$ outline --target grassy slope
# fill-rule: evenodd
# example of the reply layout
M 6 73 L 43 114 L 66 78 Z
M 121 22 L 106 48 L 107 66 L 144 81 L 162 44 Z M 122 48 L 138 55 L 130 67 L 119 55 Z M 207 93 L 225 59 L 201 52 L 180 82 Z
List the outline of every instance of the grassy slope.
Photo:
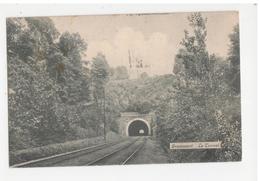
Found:
M 104 141 L 103 137 L 101 135 L 100 137 L 96 137 L 92 138 L 78 140 L 65 142 L 66 143 L 60 143 L 52 144 L 44 146 L 26 149 L 21 150 L 13 152 L 10 152 L 9 158 L 9 164 L 11 165 L 40 158 L 71 151 L 87 147 L 94 145 L 103 143 Z M 115 141 L 121 139 L 119 135 L 112 132 L 107 133 L 107 141 L 112 142 L 110 141 Z

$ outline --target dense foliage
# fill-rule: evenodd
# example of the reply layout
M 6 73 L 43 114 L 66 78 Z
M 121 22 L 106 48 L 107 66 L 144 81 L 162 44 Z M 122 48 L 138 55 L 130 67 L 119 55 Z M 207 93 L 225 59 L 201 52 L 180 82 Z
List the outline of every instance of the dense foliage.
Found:
M 124 66 L 117 66 L 119 67 L 112 68 L 112 67 L 110 68 L 111 80 L 121 80 L 128 79 L 129 77 L 127 68 Z
M 9 101 L 9 122 L 10 150 L 14 150 L 26 148 L 88 137 L 103 135 L 102 128 L 101 118 L 97 116 L 100 111 L 99 103 L 102 96 L 100 92 L 108 73 L 109 67 L 105 60 L 100 60 L 100 54 L 93 61 L 93 67 L 91 71 L 82 64 L 82 55 L 87 50 L 87 45 L 78 33 L 69 33 L 67 32 L 60 34 L 52 22 L 49 18 L 11 18 L 7 20 L 7 31 L 8 73 Z M 98 78 L 95 70 L 100 71 L 105 74 Z M 112 117 L 116 114 L 108 112 L 108 118 Z M 91 99 L 94 97 L 99 99 Z
M 199 13 L 192 13 L 188 19 L 192 32 L 185 31 L 181 46 L 175 58 L 173 74 L 149 77 L 145 72 L 139 79 L 130 80 L 126 66 L 110 67 L 106 58 L 101 52 L 89 62 L 85 63 L 92 66 L 84 66 L 83 55 L 87 49 L 87 45 L 78 33 L 59 33 L 50 18 L 13 18 L 7 20 L 8 83 L 9 89 L 9 122 L 10 150 L 15 150 L 87 137 L 104 136 L 109 131 L 118 132 L 119 127 L 116 121 L 122 111 L 145 113 L 154 112 L 156 116 L 156 135 L 164 147 L 168 149 L 171 142 L 209 141 L 222 141 L 224 149 L 216 150 L 209 150 L 169 151 L 170 162 L 214 161 L 241 160 L 241 130 L 240 85 L 239 26 L 235 26 L 233 31 L 230 35 L 230 48 L 227 58 L 219 57 L 208 52 L 206 45 L 207 36 L 206 19 Z
M 168 75 L 156 76 L 152 77 L 148 77 L 144 79 L 119 80 L 115 81 L 111 81 L 107 84 L 107 88 L 108 96 L 112 98 L 115 105 L 115 108 L 121 111 L 145 113 L 148 113 L 155 110 L 167 96 L 169 92 L 176 83 L 174 75 Z
M 206 161 L 237 160 L 241 159 L 241 138 L 240 123 L 241 119 L 240 112 L 240 92 L 238 86 L 240 82 L 239 75 L 239 53 L 238 34 L 238 26 L 234 28 L 234 32 L 231 36 L 231 43 L 229 57 L 226 61 L 220 58 L 209 54 L 206 48 L 206 21 L 200 13 L 193 13 L 188 19 L 193 30 L 192 35 L 185 30 L 185 36 L 181 43 L 182 47 L 176 57 L 175 62 L 174 72 L 178 82 L 176 86 L 168 96 L 167 101 L 157 110 L 158 120 L 158 134 L 166 146 L 171 142 L 213 141 L 222 141 L 223 145 L 223 149 L 219 150 L 203 150 L 196 151 L 192 150 L 186 151 L 170 151 L 171 161 L 175 162 Z
M 114 81 L 108 83 L 109 94 L 113 98 L 115 105 L 119 110 L 124 111 L 144 113 L 155 112 L 157 117 L 156 123 L 157 127 L 156 134 L 161 141 L 166 150 L 169 150 L 169 143 L 174 142 L 213 141 L 222 141 L 223 148 L 219 150 L 214 149 L 210 150 L 191 150 L 169 151 L 170 162 L 177 162 L 221 161 L 236 160 L 241 160 L 241 126 L 240 93 L 240 74 L 239 69 L 240 65 L 239 58 L 239 36 L 238 25 L 234 27 L 234 31 L 230 36 L 230 47 L 227 59 L 208 53 L 206 45 L 207 32 L 206 29 L 206 21 L 200 13 L 195 13 L 188 17 L 188 20 L 193 32 L 184 31 L 184 37 L 181 43 L 181 47 L 175 59 L 174 74 L 154 77 L 147 77 L 142 79 Z

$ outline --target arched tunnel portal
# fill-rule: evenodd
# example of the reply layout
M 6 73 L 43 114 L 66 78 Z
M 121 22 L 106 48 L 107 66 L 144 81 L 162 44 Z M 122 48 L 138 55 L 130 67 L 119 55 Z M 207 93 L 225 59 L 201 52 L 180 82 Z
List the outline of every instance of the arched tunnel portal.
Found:
M 150 125 L 146 120 L 137 118 L 137 119 L 132 120 L 127 124 L 126 131 L 126 135 L 129 136 L 147 136 L 151 134 L 151 130 Z

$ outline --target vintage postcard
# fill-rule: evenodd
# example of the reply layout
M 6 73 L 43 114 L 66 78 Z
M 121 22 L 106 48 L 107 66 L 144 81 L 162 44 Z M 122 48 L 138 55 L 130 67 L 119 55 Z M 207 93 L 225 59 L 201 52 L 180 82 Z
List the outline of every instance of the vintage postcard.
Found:
M 240 65 L 239 13 L 235 11 L 215 11 L 213 12 L 193 12 L 134 14 L 39 17 L 11 17 L 6 19 L 7 35 L 9 142 L 9 167 L 42 167 L 65 166 L 147 164 L 240 161 L 242 156 L 241 141 Z

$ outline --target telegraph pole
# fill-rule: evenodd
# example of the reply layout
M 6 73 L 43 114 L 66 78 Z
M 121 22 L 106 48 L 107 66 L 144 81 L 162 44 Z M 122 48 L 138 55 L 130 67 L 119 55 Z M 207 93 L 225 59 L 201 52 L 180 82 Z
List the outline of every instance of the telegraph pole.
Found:
M 104 96 L 103 108 L 104 114 L 103 112 L 104 119 L 103 117 L 104 121 L 103 119 L 104 129 L 103 130 L 104 134 L 103 132 L 104 136 L 104 140 L 106 143 L 106 99 L 105 88 L 105 86 L 103 91 L 105 92 L 103 92 Z

